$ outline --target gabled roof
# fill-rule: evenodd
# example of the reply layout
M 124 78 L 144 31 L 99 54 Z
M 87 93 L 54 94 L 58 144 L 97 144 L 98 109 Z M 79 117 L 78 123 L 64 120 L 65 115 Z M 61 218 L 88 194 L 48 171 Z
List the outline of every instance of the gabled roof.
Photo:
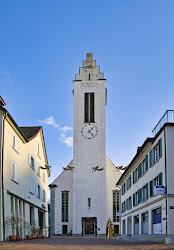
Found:
M 42 127 L 40 126 L 36 126 L 38 127 L 20 127 L 20 128 L 22 131 L 26 136 L 29 141 L 33 139 L 38 133 Z

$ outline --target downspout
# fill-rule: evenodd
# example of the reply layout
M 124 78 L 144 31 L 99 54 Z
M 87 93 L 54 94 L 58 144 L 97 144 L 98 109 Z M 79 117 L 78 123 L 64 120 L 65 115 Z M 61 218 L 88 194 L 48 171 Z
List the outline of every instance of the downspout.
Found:
M 165 143 L 164 141 L 165 145 L 165 176 L 166 190 L 165 194 L 166 192 L 166 239 L 168 236 L 168 219 L 167 214 L 168 216 L 167 205 L 167 156 L 166 141 L 166 128 L 164 128 L 164 139 Z
M 5 124 L 5 120 L 8 112 L 6 110 L 3 120 L 3 124 L 2 139 L 2 208 L 3 212 L 2 210 L 3 214 L 3 239 L 5 242 L 5 214 L 4 199 L 4 183 L 3 174 L 4 170 L 3 172 L 4 164 L 4 138 Z

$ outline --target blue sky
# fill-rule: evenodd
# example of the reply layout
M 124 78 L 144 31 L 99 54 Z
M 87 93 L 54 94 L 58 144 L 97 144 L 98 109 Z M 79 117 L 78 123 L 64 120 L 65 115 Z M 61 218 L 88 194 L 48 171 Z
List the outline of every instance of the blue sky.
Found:
M 167 109 L 174 109 L 174 0 L 109 0 L 105 1 L 99 0 L 78 1 L 54 0 L 0 0 L 0 94 L 6 102 L 7 108 L 19 126 L 43 126 L 46 147 L 49 163 L 52 167 L 52 175 L 49 180 L 49 184 L 56 178 L 72 158 L 73 97 L 72 93 L 75 76 L 86 57 L 86 52 L 92 52 L 94 58 L 107 80 L 108 96 L 106 110 L 106 154 L 116 166 L 129 164 L 136 152 L 138 146 L 141 146 L 146 138 L 151 135 L 152 130 Z

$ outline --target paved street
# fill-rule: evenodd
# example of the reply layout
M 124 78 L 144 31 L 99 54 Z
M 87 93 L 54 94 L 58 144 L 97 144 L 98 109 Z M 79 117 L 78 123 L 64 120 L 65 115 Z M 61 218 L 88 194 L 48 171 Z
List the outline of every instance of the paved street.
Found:
M 143 249 L 141 250 L 150 249 L 148 250 L 155 249 L 174 249 L 174 244 L 170 245 L 151 243 L 153 242 L 141 241 L 136 241 L 134 242 L 116 238 L 101 238 L 77 237 L 70 237 L 54 236 L 50 238 L 41 239 L 25 240 L 18 242 L 0 242 L 0 249 L 26 249 L 24 250 L 31 249 L 59 249 L 66 250 L 70 249 L 81 250 L 81 249 L 85 250 L 90 249 L 105 250 L 109 249 L 110 250 L 115 249 L 120 250 L 127 249 L 125 250 Z

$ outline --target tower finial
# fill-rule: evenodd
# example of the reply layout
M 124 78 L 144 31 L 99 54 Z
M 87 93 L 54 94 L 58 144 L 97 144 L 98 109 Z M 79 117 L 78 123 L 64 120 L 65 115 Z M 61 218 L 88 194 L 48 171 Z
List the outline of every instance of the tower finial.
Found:
M 93 59 L 93 53 L 87 53 L 87 61 L 92 61 Z

